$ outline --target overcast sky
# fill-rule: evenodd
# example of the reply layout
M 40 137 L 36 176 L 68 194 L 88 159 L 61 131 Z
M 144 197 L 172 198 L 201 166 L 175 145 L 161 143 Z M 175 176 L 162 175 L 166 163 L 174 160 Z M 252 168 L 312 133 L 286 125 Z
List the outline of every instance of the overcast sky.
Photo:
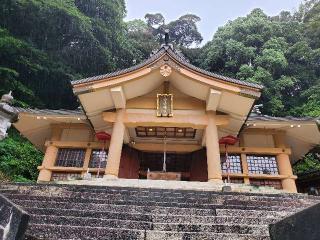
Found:
M 202 35 L 204 39 L 203 43 L 212 39 L 212 36 L 219 26 L 223 26 L 228 20 L 232 20 L 240 16 L 246 16 L 253 8 L 261 8 L 267 15 L 276 15 L 283 10 L 287 10 L 292 11 L 298 8 L 299 4 L 302 0 L 126 0 L 127 14 L 126 20 L 139 19 L 143 19 L 146 13 L 161 13 L 165 18 L 167 22 L 174 20 L 187 13 L 197 14 L 201 19 L 198 25 L 199 31 Z

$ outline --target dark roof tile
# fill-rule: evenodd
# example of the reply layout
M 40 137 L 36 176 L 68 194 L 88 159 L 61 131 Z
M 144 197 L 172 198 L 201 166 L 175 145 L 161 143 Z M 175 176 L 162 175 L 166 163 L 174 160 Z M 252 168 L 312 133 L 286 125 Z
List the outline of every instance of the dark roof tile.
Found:
M 262 89 L 264 86 L 254 83 L 247 82 L 232 78 L 223 76 L 215 73 L 204 70 L 189 63 L 187 59 L 179 52 L 169 45 L 163 45 L 158 51 L 149 58 L 141 63 L 131 67 L 102 75 L 72 81 L 71 84 L 74 85 L 85 83 L 92 82 L 99 80 L 113 77 L 134 71 L 151 63 L 155 61 L 164 54 L 167 53 L 174 59 L 183 65 L 195 71 L 211 77 L 217 78 L 227 82 L 238 84 L 243 86 L 252 87 L 258 89 Z

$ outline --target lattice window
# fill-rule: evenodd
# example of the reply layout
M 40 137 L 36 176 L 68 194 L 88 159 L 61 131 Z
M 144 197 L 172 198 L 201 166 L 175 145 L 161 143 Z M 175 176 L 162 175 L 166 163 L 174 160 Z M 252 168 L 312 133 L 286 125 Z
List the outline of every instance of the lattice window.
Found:
M 228 155 L 229 167 L 229 173 L 242 173 L 242 168 L 240 155 Z M 221 168 L 223 173 L 227 173 L 227 163 L 225 154 L 224 154 L 220 156 L 221 162 Z
M 247 155 L 247 160 L 249 173 L 254 174 L 266 174 L 277 175 L 278 173 L 278 169 L 277 165 L 276 158 L 275 156 L 263 156 Z
M 89 164 L 89 168 L 99 168 L 99 164 L 100 164 L 100 168 L 106 168 L 107 158 L 108 154 L 106 150 L 92 150 L 91 156 Z
M 81 174 L 79 173 L 65 173 L 57 172 L 53 172 L 51 177 L 51 181 L 64 181 L 70 179 L 74 179 L 81 178 Z
M 244 179 L 242 178 L 236 178 L 232 177 L 231 179 L 230 177 L 230 182 L 232 183 L 239 184 L 243 184 L 244 183 Z M 223 177 L 223 181 L 224 183 L 227 179 L 227 177 Z
M 144 127 L 140 126 L 135 129 L 136 131 L 136 135 L 139 137 L 148 137 L 165 138 L 163 137 L 170 138 L 188 138 L 192 139 L 195 138 L 196 133 L 196 129 L 190 128 L 169 127 Z
M 265 186 L 274 187 L 276 189 L 282 189 L 282 187 L 281 180 L 275 180 L 259 179 L 250 179 L 250 184 L 254 186 Z
M 76 149 L 62 148 L 58 150 L 58 152 L 55 165 L 57 166 L 68 167 L 83 167 L 84 160 L 85 158 L 85 154 L 86 150 L 84 149 Z

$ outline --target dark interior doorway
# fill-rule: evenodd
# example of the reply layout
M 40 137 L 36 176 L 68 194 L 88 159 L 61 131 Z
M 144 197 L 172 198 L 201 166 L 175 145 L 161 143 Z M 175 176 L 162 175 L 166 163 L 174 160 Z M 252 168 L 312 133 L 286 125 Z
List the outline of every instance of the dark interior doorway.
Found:
M 192 153 L 186 154 L 171 153 L 167 153 L 166 158 L 166 168 L 167 172 L 177 172 L 182 174 L 182 179 L 180 180 L 184 180 L 186 181 L 190 180 L 190 173 L 192 157 Z M 148 169 L 151 171 L 162 171 L 163 165 L 163 153 L 158 153 L 140 152 L 139 155 L 140 166 L 139 173 L 139 178 L 141 179 L 145 179 L 147 174 Z

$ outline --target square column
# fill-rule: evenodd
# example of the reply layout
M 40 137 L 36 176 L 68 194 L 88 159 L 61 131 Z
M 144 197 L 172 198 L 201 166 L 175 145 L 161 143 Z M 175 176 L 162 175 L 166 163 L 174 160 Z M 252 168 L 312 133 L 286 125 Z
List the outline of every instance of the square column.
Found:
M 49 168 L 54 166 L 56 159 L 58 151 L 58 149 L 57 147 L 53 145 L 49 145 L 46 150 L 44 158 L 42 164 L 38 169 L 40 169 L 40 171 L 38 177 L 37 182 L 47 182 L 51 181 L 52 171 L 47 168 Z M 52 128 L 51 141 L 59 141 L 61 137 L 62 131 L 62 129 L 58 128 Z
M 285 153 L 281 153 L 277 155 L 277 162 L 280 176 L 281 175 L 285 175 L 286 177 L 287 178 L 281 180 L 283 190 L 284 190 L 288 192 L 297 193 L 297 190 L 291 164 L 290 162 L 289 155 Z M 284 135 L 285 134 L 276 134 L 278 135 L 274 135 L 274 139 L 275 145 L 278 148 L 285 148 Z
M 110 143 L 108 156 L 106 169 L 104 178 L 108 178 L 110 179 L 114 178 L 118 178 L 120 164 L 122 148 L 123 144 L 125 130 L 125 126 L 123 122 L 123 117 L 125 110 L 126 109 L 118 109 L 117 112 L 116 117 L 116 121 L 114 122 L 112 134 Z
M 208 177 L 208 181 L 213 182 L 220 183 L 224 182 L 222 180 L 222 173 L 221 169 L 220 156 L 219 143 L 218 134 L 215 116 L 215 112 L 208 111 L 207 115 L 208 119 L 208 124 L 206 128 L 206 147 L 207 155 Z

